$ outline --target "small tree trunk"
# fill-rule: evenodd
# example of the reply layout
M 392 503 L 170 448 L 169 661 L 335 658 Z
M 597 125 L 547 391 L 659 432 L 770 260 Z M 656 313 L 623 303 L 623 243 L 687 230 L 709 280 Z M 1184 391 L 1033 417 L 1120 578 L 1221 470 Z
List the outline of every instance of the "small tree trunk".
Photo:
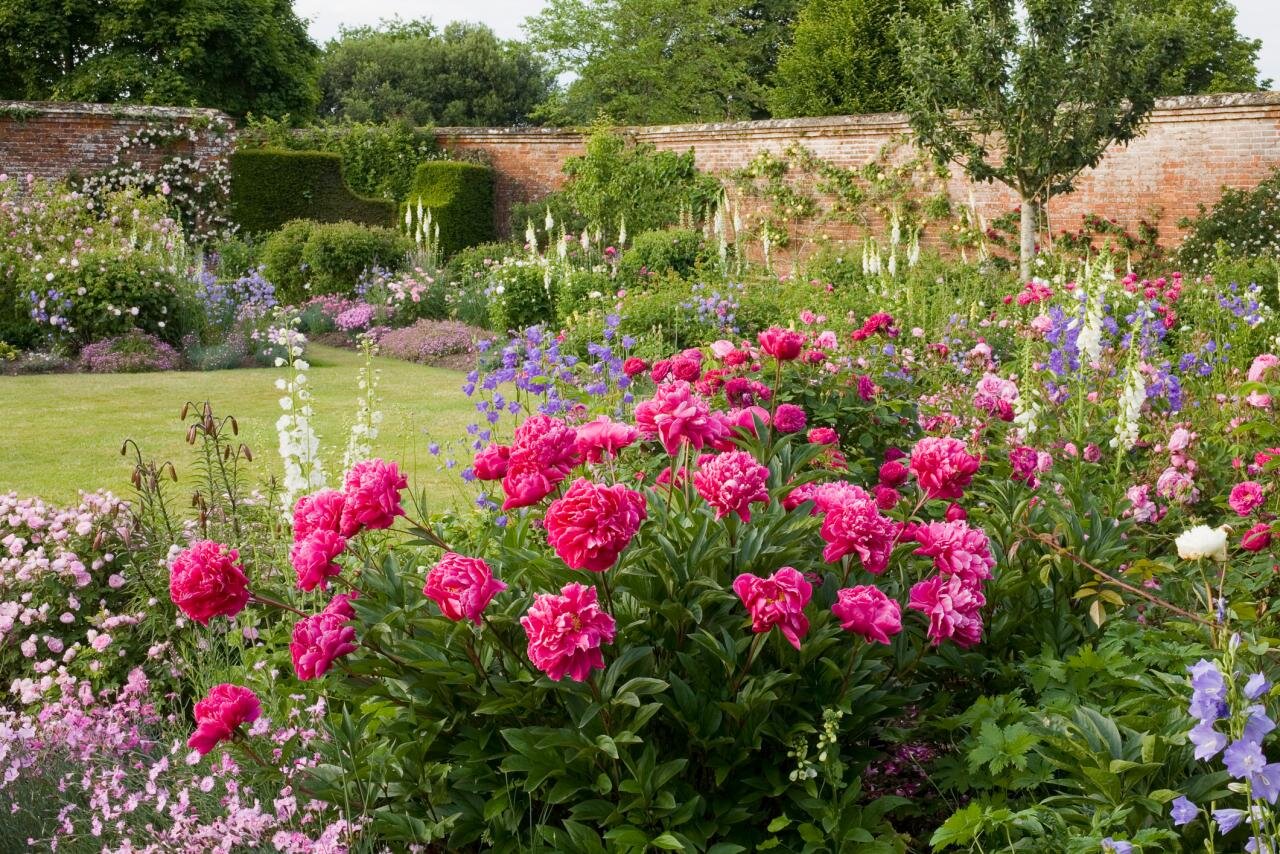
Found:
M 1020 245 L 1019 268 L 1021 280 L 1025 282 L 1030 281 L 1032 274 L 1032 261 L 1034 257 L 1037 234 L 1038 206 L 1034 199 L 1024 198 L 1021 205 L 1020 234 Z

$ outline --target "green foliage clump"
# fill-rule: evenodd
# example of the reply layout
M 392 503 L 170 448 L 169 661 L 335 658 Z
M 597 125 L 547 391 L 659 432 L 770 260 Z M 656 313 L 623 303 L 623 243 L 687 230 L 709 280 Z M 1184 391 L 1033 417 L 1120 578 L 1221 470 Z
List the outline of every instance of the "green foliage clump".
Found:
M 139 264 L 136 259 L 109 249 L 84 254 L 80 258 L 77 295 L 67 310 L 66 316 L 74 330 L 73 340 L 84 343 L 123 335 L 134 329 L 143 330 L 171 344 L 179 341 L 184 333 L 199 324 L 186 282 L 175 272 L 147 264 Z
M 569 195 L 562 191 L 556 191 L 534 200 L 512 203 L 508 217 L 508 232 L 514 240 L 524 237 L 531 225 L 540 247 L 545 249 L 558 238 L 561 231 L 569 235 L 579 234 L 588 227 L 587 219 L 576 207 Z M 618 239 L 619 232 L 617 222 L 610 227 L 599 227 L 598 232 L 601 242 L 607 244 Z M 549 231 L 545 225 L 549 214 L 554 225 Z
M 239 151 L 232 155 L 232 171 L 230 209 L 231 218 L 245 232 L 256 234 L 275 230 L 287 221 L 304 217 L 323 222 L 349 221 L 384 226 L 392 224 L 395 214 L 394 204 L 377 199 L 359 197 L 348 187 L 343 175 L 341 158 L 335 154 L 316 151 L 291 151 L 275 149 Z
M 1185 270 L 1206 273 L 1212 265 L 1221 261 L 1280 257 L 1280 169 L 1276 169 L 1270 176 L 1251 189 L 1225 188 L 1219 200 L 1209 210 L 1201 203 L 1196 219 L 1185 219 L 1178 224 L 1189 231 L 1178 252 L 1179 261 Z
M 266 239 L 262 253 L 266 276 L 275 286 L 277 297 L 285 304 L 300 303 L 313 294 L 352 294 L 362 273 L 377 266 L 392 271 L 402 269 L 411 246 L 407 238 L 392 229 L 363 226 L 353 223 L 319 223 L 308 220 L 293 220 Z
M 554 320 L 556 316 L 556 303 L 552 277 L 546 263 L 526 258 L 511 258 L 491 270 L 487 279 L 489 327 L 496 331 L 516 331 Z
M 592 309 L 615 304 L 618 286 L 608 271 L 599 269 L 574 269 L 566 272 L 561 278 L 555 293 L 557 316 L 564 328 L 572 330 Z
M 459 251 L 451 256 L 446 265 L 443 276 L 450 282 L 459 283 L 475 280 L 483 279 L 489 269 L 507 258 L 524 254 L 524 248 L 515 242 L 491 242 L 468 247 Z
M 703 255 L 703 243 L 701 234 L 694 230 L 677 228 L 644 232 L 637 235 L 631 247 L 622 254 L 619 269 L 629 280 L 644 275 L 662 276 L 672 274 L 681 277 L 687 277 L 693 274 Z
M 491 168 L 479 164 L 457 161 L 435 161 L 420 164 L 415 173 L 414 181 L 402 208 L 413 220 L 415 229 L 420 226 L 417 216 L 418 208 L 431 212 L 433 226 L 439 229 L 438 249 L 447 257 L 463 249 L 494 240 L 494 174 Z
M 411 187 L 417 167 L 422 161 L 441 157 L 434 131 L 429 127 L 416 127 L 404 121 L 379 124 L 356 122 L 314 124 L 299 128 L 286 121 L 267 120 L 253 121 L 237 142 L 241 150 L 252 148 L 285 149 L 297 151 L 322 151 L 341 155 L 344 178 L 356 193 L 398 203 L 405 198 Z

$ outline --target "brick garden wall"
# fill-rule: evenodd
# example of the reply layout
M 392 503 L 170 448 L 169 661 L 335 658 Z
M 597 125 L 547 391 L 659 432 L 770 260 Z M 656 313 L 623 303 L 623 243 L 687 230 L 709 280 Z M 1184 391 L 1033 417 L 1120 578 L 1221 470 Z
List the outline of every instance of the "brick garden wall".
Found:
M 1052 200 L 1049 211 L 1052 230 L 1078 226 L 1083 213 L 1101 213 L 1131 228 L 1158 209 L 1162 239 L 1174 242 L 1179 218 L 1196 215 L 1198 204 L 1215 202 L 1223 186 L 1250 187 L 1280 164 L 1280 92 L 1171 98 L 1160 101 L 1143 136 L 1126 147 L 1112 149 L 1098 167 L 1081 176 L 1075 193 Z M 678 151 L 693 149 L 699 168 L 723 176 L 743 166 L 764 148 L 779 154 L 792 142 L 802 144 L 819 157 L 844 167 L 861 166 L 876 158 L 885 145 L 909 132 L 905 116 L 897 114 L 637 128 L 627 129 L 636 139 L 652 142 L 657 148 Z M 577 133 L 553 130 L 440 128 L 439 142 L 453 149 L 485 152 L 498 172 L 498 221 L 504 225 L 512 201 L 537 199 L 563 183 L 560 167 L 566 157 L 583 152 L 583 138 Z M 954 202 L 967 205 L 971 197 L 987 222 L 1017 205 L 1017 197 L 999 185 L 974 185 L 953 175 L 947 189 Z M 854 229 L 844 229 L 837 237 L 856 237 Z M 927 236 L 936 244 L 940 235 Z
M 111 168 L 113 159 L 124 138 L 150 124 L 170 126 L 194 124 L 198 128 L 223 115 L 214 110 L 94 104 L 31 102 L 0 102 L 0 172 L 15 177 L 59 178 L 74 174 L 87 176 Z M 194 144 L 184 141 L 154 152 L 131 149 L 130 159 L 144 161 L 153 156 L 157 162 L 175 154 L 202 157 L 214 154 L 219 149 L 201 133 Z

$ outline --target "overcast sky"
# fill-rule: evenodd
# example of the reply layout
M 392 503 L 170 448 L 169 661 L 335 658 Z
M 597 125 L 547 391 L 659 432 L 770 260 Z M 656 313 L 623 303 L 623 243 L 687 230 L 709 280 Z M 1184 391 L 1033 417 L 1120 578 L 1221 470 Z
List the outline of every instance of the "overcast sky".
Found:
M 503 37 L 520 36 L 520 25 L 524 18 L 539 11 L 545 0 L 357 0 L 295 0 L 295 7 L 299 15 L 309 20 L 312 36 L 322 43 L 336 34 L 340 25 L 374 24 L 379 20 L 397 15 L 406 19 L 426 17 L 440 24 L 453 20 L 479 21 L 487 24 Z M 1276 81 L 1275 88 L 1280 88 L 1280 0 L 1234 0 L 1239 11 L 1238 27 L 1246 35 L 1264 40 L 1259 66 L 1263 76 Z

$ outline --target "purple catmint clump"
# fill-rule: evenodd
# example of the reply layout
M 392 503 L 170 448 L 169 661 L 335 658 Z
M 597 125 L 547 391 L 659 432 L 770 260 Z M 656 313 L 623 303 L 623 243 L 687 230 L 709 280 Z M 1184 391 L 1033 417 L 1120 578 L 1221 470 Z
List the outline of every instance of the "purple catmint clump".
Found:
M 457 321 L 443 321 L 422 319 L 410 326 L 386 331 L 378 339 L 381 354 L 410 361 L 422 362 L 447 356 L 477 353 L 477 342 L 488 337 L 485 331 Z
M 139 331 L 134 331 L 125 335 L 103 340 L 86 345 L 81 351 L 79 359 L 82 369 L 92 373 L 131 373 L 176 370 L 180 367 L 181 358 L 174 348 L 152 335 Z

